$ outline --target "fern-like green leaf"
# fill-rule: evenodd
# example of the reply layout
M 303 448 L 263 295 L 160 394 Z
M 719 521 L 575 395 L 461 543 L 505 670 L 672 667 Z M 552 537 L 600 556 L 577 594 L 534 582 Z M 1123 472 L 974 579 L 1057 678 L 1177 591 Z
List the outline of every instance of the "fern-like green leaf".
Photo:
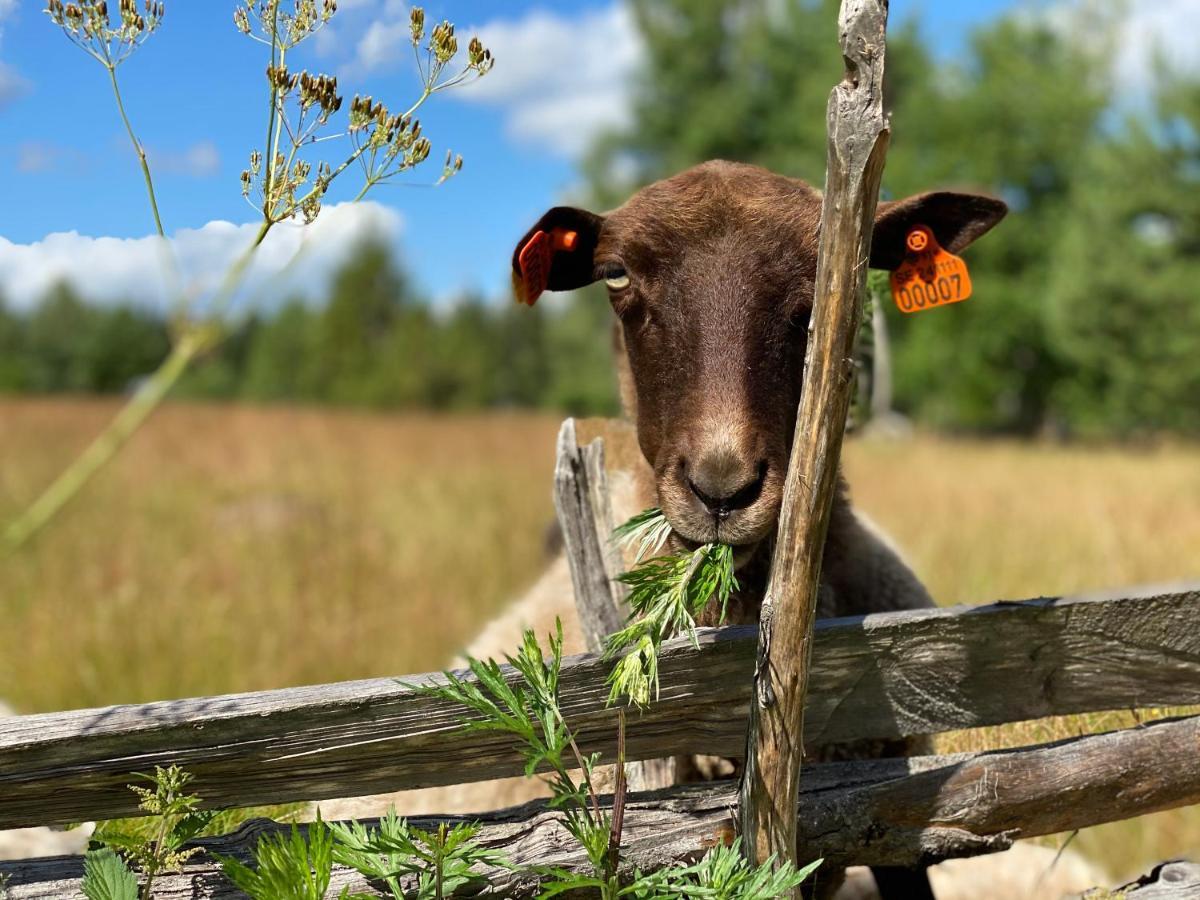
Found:
M 253 866 L 249 866 L 232 857 L 216 856 L 225 875 L 238 888 L 255 900 L 324 900 L 332 875 L 333 853 L 333 838 L 328 826 L 319 819 L 308 826 L 307 837 L 294 823 L 288 832 L 278 832 L 260 836 L 253 852 Z
M 714 598 L 720 606 L 720 619 L 724 619 L 729 597 L 737 588 L 731 547 L 723 544 L 706 544 L 689 553 L 653 557 L 639 563 L 618 578 L 630 588 L 628 601 L 632 613 L 624 628 L 609 636 L 605 651 L 606 659 L 621 657 L 610 672 L 608 705 L 612 705 L 625 698 L 633 706 L 644 706 L 658 694 L 658 657 L 663 641 L 680 634 L 688 635 L 694 645 L 697 640 L 695 619 Z M 670 528 L 661 512 L 653 509 L 639 514 L 614 531 L 614 536 L 625 541 L 641 541 L 639 552 L 651 544 L 660 548 L 667 538 L 655 529 Z

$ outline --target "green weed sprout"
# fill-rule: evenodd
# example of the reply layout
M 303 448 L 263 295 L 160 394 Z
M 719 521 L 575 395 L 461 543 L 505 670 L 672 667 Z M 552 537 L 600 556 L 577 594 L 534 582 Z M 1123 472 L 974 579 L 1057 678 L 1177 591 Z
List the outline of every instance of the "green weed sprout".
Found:
M 731 546 L 715 543 L 706 544 L 691 552 L 665 556 L 653 556 L 663 548 L 671 528 L 660 509 L 648 509 L 614 530 L 614 540 L 636 548 L 635 567 L 618 578 L 631 588 L 628 599 L 631 611 L 627 625 L 609 637 L 604 653 L 606 660 L 620 657 L 609 674 L 609 706 L 626 698 L 631 705 L 644 706 L 659 694 L 658 657 L 662 642 L 683 632 L 696 644 L 696 618 L 712 599 L 717 599 L 723 621 L 730 595 L 737 587 Z
M 667 868 L 649 875 L 639 875 L 622 896 L 635 900 L 774 900 L 787 895 L 806 880 L 824 861 L 819 859 L 798 869 L 790 861 L 776 867 L 774 855 L 760 866 L 752 866 L 742 855 L 739 837 L 729 846 L 717 845 L 698 862 L 685 868 Z
M 239 889 L 255 900 L 324 900 L 332 877 L 334 839 L 331 829 L 319 818 L 307 827 L 307 836 L 293 823 L 288 832 L 277 832 L 260 836 L 253 853 L 255 866 L 251 867 L 232 857 L 216 856 L 226 877 Z M 364 900 L 369 895 L 352 895 L 347 886 L 338 895 L 339 900 Z
M 564 827 L 586 853 L 591 871 L 581 873 L 558 867 L 538 867 L 535 871 L 542 877 L 538 897 L 547 898 L 588 890 L 603 900 L 770 900 L 801 884 L 821 862 L 798 869 L 788 863 L 775 869 L 774 859 L 755 867 L 742 858 L 738 845 L 712 848 L 698 863 L 684 867 L 669 867 L 647 875 L 637 872 L 623 878 L 619 872 L 626 788 L 624 773 L 624 712 L 619 710 L 616 777 L 610 812 L 601 807 L 592 777 L 600 755 L 583 756 L 559 708 L 559 677 L 561 669 L 562 630 L 560 621 L 550 639 L 550 655 L 546 659 L 533 632 L 526 630 L 518 655 L 505 657 L 521 677 L 519 682 L 510 683 L 496 661 L 467 658 L 474 682 L 446 672 L 447 684 L 414 686 L 420 693 L 455 702 L 473 714 L 461 722 L 463 730 L 505 732 L 518 740 L 524 755 L 527 778 L 544 765 L 549 769 L 550 807 L 562 813 Z M 376 854 L 393 848 L 378 842 L 367 846 L 360 826 L 341 842 L 355 851 L 343 860 L 366 873 L 359 853 Z M 379 858 L 376 871 L 383 872 L 397 865 L 393 858 Z M 582 774 L 577 782 L 571 772 L 573 766 Z
M 552 795 L 550 806 L 561 812 L 566 829 L 584 849 L 598 878 L 605 882 L 616 876 L 607 870 L 613 819 L 601 808 L 593 776 L 600 754 L 583 757 L 560 711 L 558 700 L 558 685 L 562 654 L 562 628 L 559 620 L 555 635 L 550 637 L 550 656 L 546 660 L 534 632 L 526 629 L 518 655 L 505 658 L 521 676 L 521 683 L 510 684 L 496 661 L 468 658 L 468 664 L 477 681 L 467 681 L 447 671 L 445 685 L 419 685 L 414 688 L 424 694 L 458 703 L 476 715 L 463 720 L 462 727 L 468 731 L 494 731 L 510 734 L 519 741 L 526 761 L 525 776 L 532 777 L 543 765 L 550 770 L 547 779 Z M 578 770 L 581 778 L 577 781 L 572 770 Z
M 391 808 L 375 829 L 370 829 L 358 822 L 333 823 L 329 826 L 335 837 L 333 861 L 356 869 L 371 882 L 385 884 L 394 900 L 440 900 L 465 888 L 486 889 L 488 881 L 477 869 L 481 866 L 508 868 L 512 866 L 500 852 L 480 847 L 474 840 L 481 827 L 477 824 L 460 824 L 450 828 L 443 822 L 436 830 L 427 831 L 411 826 Z M 401 882 L 406 876 L 416 880 L 415 890 L 405 891 Z
M 178 871 L 199 849 L 193 848 L 183 849 L 186 843 L 199 835 L 215 816 L 215 812 L 198 810 L 199 797 L 184 790 L 193 776 L 174 764 L 168 768 L 156 767 L 154 775 L 139 775 L 153 787 L 128 786 L 140 798 L 139 807 L 151 817 L 149 827 L 127 827 L 127 822 L 101 823 L 92 839 L 105 847 L 90 852 L 86 856 L 97 855 L 93 883 L 106 885 L 115 890 L 131 880 L 136 889 L 137 879 L 127 867 L 128 879 L 116 876 L 117 869 L 131 862 L 145 877 L 139 896 L 144 900 L 151 898 L 154 879 L 163 872 Z M 111 852 L 120 851 L 120 857 Z

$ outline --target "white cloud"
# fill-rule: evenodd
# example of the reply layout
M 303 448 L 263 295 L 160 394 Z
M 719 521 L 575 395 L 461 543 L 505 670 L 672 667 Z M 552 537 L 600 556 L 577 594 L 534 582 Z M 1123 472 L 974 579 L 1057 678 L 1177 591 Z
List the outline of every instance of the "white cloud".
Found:
M 598 131 L 629 121 L 629 78 L 642 56 L 642 44 L 629 10 L 621 0 L 615 0 L 608 6 L 572 14 L 535 10 L 516 18 L 496 19 L 474 28 L 459 23 L 460 47 L 476 33 L 497 59 L 496 67 L 481 81 L 447 95 L 463 102 L 488 105 L 504 110 L 508 135 L 518 141 L 545 145 L 553 152 L 570 157 L 578 156 Z M 411 57 L 407 6 L 399 0 L 375 0 L 378 8 L 360 35 L 348 73 L 369 73 L 408 63 Z
M 361 74 L 385 70 L 411 58 L 410 42 L 411 37 L 408 5 L 402 0 L 354 0 L 349 8 L 376 9 L 355 47 L 355 57 L 349 68 L 350 73 Z
M 25 93 L 29 86 L 27 81 L 11 66 L 5 63 L 0 58 L 0 108 Z M 16 0 L 0 0 L 0 47 L 2 47 L 4 32 L 4 20 L 17 9 Z
M 0 108 L 25 93 L 28 88 L 28 82 L 13 68 L 0 61 Z
M 174 303 L 158 240 L 152 237 L 127 239 L 88 236 L 73 232 L 56 233 L 32 244 L 15 244 L 0 236 L 0 294 L 18 309 L 33 306 L 54 283 L 65 280 L 88 300 L 100 303 L 132 301 L 158 309 L 169 309 Z M 311 227 L 288 223 L 277 225 L 259 248 L 238 297 L 238 306 L 270 307 L 296 291 L 318 299 L 333 272 L 355 246 L 368 237 L 394 243 L 402 229 L 402 220 L 398 212 L 375 203 L 329 205 Z M 170 240 L 186 294 L 201 303 L 216 290 L 229 267 L 250 245 L 258 225 L 215 221 L 200 228 L 179 230 Z
M 356 50 L 356 66 L 363 71 L 372 72 L 388 68 L 392 66 L 410 40 L 410 31 L 408 22 L 377 20 L 371 23 L 358 43 Z
M 220 168 L 220 156 L 216 145 L 210 140 L 203 140 L 179 152 L 159 151 L 152 148 L 148 151 L 149 160 L 154 169 L 164 173 L 200 177 L 208 177 L 216 174 Z
M 1157 56 L 1171 68 L 1194 73 L 1200 70 L 1200 0 L 1143 0 L 1130 5 L 1129 11 L 1119 31 L 1114 62 L 1114 74 L 1119 85 L 1141 90 L 1153 84 Z
M 1179 72 L 1195 74 L 1200 71 L 1200 42 L 1195 39 L 1200 30 L 1200 0 L 1136 0 L 1123 5 L 1112 4 L 1110 0 L 1058 0 L 1043 8 L 1023 11 L 1017 14 L 1043 18 L 1052 28 L 1109 58 L 1119 102 L 1141 103 L 1151 94 L 1160 62 Z
M 90 159 L 82 152 L 53 143 L 41 141 L 25 141 L 17 146 L 17 170 L 22 173 L 33 174 L 56 171 L 60 174 L 79 174 L 90 169 Z
M 505 109 L 509 136 L 521 141 L 540 143 L 565 156 L 577 156 L 600 130 L 628 122 L 630 78 L 643 55 L 643 47 L 630 11 L 622 2 L 616 2 L 609 6 L 568 16 L 537 10 L 515 20 L 495 20 L 475 30 L 497 58 L 495 69 L 483 79 L 453 96 L 467 102 L 483 103 Z

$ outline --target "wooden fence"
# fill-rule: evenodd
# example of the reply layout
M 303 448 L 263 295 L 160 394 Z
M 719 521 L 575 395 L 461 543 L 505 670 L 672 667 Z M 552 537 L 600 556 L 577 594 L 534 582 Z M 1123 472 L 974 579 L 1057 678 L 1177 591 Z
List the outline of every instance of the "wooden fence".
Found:
M 520 773 L 520 753 L 501 736 L 458 731 L 459 711 L 406 686 L 442 676 L 416 676 L 0 719 L 0 828 L 139 815 L 129 784 L 153 766 L 178 763 L 196 775 L 195 789 L 212 806 L 282 803 L 481 780 Z M 1060 714 L 1200 704 L 1200 589 L 1184 587 L 869 616 L 818 623 L 805 741 L 817 743 L 933 733 Z M 839 863 L 912 864 L 1003 848 L 1017 837 L 1054 833 L 1200 801 L 1200 715 L 1018 750 L 964 755 L 820 764 L 806 768 L 800 807 L 800 837 L 805 853 Z M 626 724 L 630 760 L 688 753 L 743 753 L 755 641 L 754 628 L 703 630 L 698 649 L 683 640 L 670 643 L 661 663 L 661 698 Z M 633 797 L 626 815 L 628 864 L 651 867 L 687 857 L 732 834 L 736 788 L 720 784 L 676 787 Z M 589 653 L 563 662 L 562 705 L 584 751 L 614 752 L 615 716 L 604 708 L 606 665 Z M 583 860 L 564 842 L 554 815 L 535 805 L 483 817 L 486 841 L 521 861 L 578 865 Z M 13 897 L 78 897 L 79 859 L 0 864 Z M 156 896 L 228 896 L 211 863 L 199 862 L 162 881 Z M 266 824 L 258 822 L 215 844 L 227 852 L 242 849 Z M 510 874 L 497 873 L 497 883 L 515 896 L 531 896 L 533 886 Z M 339 871 L 339 883 L 353 883 L 354 873 Z
M 522 755 L 506 736 L 462 732 L 459 708 L 415 691 L 411 685 L 440 680 L 440 673 L 0 719 L 0 829 L 142 815 L 128 786 L 156 765 L 179 764 L 195 775 L 194 789 L 210 807 L 231 807 L 328 799 L 513 776 L 523 772 Z M 820 621 L 816 627 L 804 734 L 806 745 L 907 737 L 1067 714 L 1200 705 L 1200 585 L 1175 586 Z M 798 811 L 800 858 L 824 857 L 830 864 L 913 865 L 1006 848 L 1019 837 L 1049 834 L 1200 802 L 1200 720 L 1200 714 L 1037 746 L 997 752 L 817 764 L 804 767 Z M 735 834 L 738 790 L 731 782 L 672 787 L 671 767 L 647 761 L 689 752 L 741 756 L 745 747 L 757 628 L 702 629 L 697 646 L 682 638 L 666 645 L 660 661 L 661 695 L 646 711 L 627 716 L 626 750 L 636 791 L 626 803 L 623 864 L 646 870 L 689 859 Z M 556 494 L 584 637 L 594 649 L 623 614 L 621 586 L 612 577 L 620 562 L 603 536 L 611 530 L 601 442 L 580 448 L 570 419 L 559 437 Z M 535 803 L 478 817 L 483 841 L 519 864 L 586 865 L 551 810 Z M 616 712 L 604 709 L 609 665 L 592 652 L 563 660 L 560 703 L 583 752 L 615 756 Z M 11 898 L 80 898 L 81 858 L 67 857 L 0 864 Z M 155 880 L 157 898 L 240 897 L 203 853 L 180 873 Z M 278 825 L 260 819 L 225 837 L 200 842 L 206 849 L 246 857 L 260 834 Z M 536 896 L 533 876 L 498 870 L 488 873 L 495 890 L 508 897 Z M 1189 890 L 1200 884 L 1200 869 L 1179 867 L 1157 870 Z M 339 867 L 333 885 L 371 891 L 356 873 Z M 455 817 L 418 817 L 424 825 Z

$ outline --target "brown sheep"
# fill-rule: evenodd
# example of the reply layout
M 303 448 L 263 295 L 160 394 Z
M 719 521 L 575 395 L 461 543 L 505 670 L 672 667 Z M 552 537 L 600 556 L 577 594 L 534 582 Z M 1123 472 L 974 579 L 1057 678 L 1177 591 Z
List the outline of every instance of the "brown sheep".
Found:
M 570 290 L 603 279 L 617 320 L 615 333 L 623 406 L 636 431 L 638 453 L 610 452 L 624 474 L 614 479 L 614 511 L 617 522 L 650 505 L 662 507 L 672 527 L 671 548 L 683 551 L 714 540 L 733 545 L 741 588 L 730 603 L 730 622 L 757 622 L 768 570 L 801 387 L 807 327 L 812 307 L 821 206 L 820 194 L 803 182 L 740 163 L 710 162 L 644 188 L 618 209 L 603 216 L 569 207 L 551 208 L 521 240 L 512 257 L 517 298 L 532 305 L 543 290 Z M 821 617 L 932 606 L 930 595 L 886 540 L 851 509 L 842 484 L 834 501 L 822 568 Z M 942 246 L 957 252 L 987 231 L 1006 213 L 1004 204 L 988 197 L 942 192 L 879 205 L 870 265 L 894 269 L 904 258 L 904 240 L 914 224 L 930 226 Z M 494 655 L 517 645 L 524 624 L 546 631 L 556 615 L 573 624 L 565 566 L 559 560 L 526 599 L 486 630 L 467 651 L 474 656 Z M 528 785 L 511 781 L 404 795 L 402 805 L 430 803 L 447 812 L 449 803 L 473 811 L 526 799 L 532 791 Z M 929 896 L 925 875 L 880 870 L 880 880 L 894 883 L 893 895 Z M 876 746 L 851 752 L 903 752 L 904 746 Z M 329 817 L 356 810 L 321 804 Z M 712 608 L 701 621 L 716 625 Z M 610 434 L 610 451 L 621 444 Z

